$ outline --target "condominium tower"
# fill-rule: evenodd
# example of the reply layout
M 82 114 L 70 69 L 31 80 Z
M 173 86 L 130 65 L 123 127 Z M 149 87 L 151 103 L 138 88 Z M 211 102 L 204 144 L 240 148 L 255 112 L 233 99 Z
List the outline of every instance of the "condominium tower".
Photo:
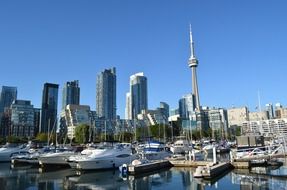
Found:
M 109 120 L 115 120 L 116 118 L 116 71 L 115 67 L 110 69 L 106 69 L 98 74 L 97 76 L 96 91 L 96 110 L 99 117 Z
M 140 72 L 142 73 L 137 73 L 131 76 L 130 77 L 130 92 L 127 93 L 126 100 L 127 101 L 126 108 L 126 119 L 133 119 L 137 118 L 137 115 L 144 111 L 148 109 L 148 105 L 147 86 L 147 79 L 144 75 L 144 73 Z

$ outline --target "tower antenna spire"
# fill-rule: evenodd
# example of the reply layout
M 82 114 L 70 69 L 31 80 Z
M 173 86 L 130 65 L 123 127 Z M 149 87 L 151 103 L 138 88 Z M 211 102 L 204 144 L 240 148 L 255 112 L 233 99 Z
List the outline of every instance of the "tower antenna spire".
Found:
M 191 24 L 190 23 L 189 28 L 190 32 L 189 30 L 190 36 L 190 49 L 191 53 L 190 56 L 191 60 L 193 58 L 195 58 L 194 44 L 192 36 Z

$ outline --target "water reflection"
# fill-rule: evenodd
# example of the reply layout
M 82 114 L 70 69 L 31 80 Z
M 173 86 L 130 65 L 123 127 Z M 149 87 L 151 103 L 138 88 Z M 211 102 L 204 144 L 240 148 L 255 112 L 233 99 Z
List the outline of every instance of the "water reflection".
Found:
M 265 168 L 261 167 L 262 168 L 252 168 L 251 170 L 245 169 L 237 169 L 232 171 L 231 174 L 232 178 L 231 179 L 233 184 L 237 184 L 240 185 L 240 189 L 243 190 L 247 190 L 260 189 L 264 190 L 273 189 L 281 190 L 282 189 L 287 189 L 287 178 L 283 177 L 270 176 L 268 173 L 270 170 L 269 168 Z
M 112 189 L 119 190 L 125 189 L 134 190 L 150 190 L 171 189 L 206 190 L 223 189 L 242 190 L 265 189 L 274 189 L 278 190 L 283 189 L 287 189 L 287 181 L 284 175 L 279 176 L 269 176 L 272 172 L 277 174 L 281 172 L 286 172 L 286 168 L 282 167 L 279 170 L 275 168 L 254 168 L 251 170 L 233 170 L 227 174 L 223 174 L 212 180 L 198 179 L 193 177 L 194 169 L 190 168 L 173 168 L 139 176 L 132 176 L 122 177 L 117 170 L 86 172 L 78 172 L 72 169 L 65 169 L 49 171 L 41 171 L 37 168 L 34 168 L 27 166 L 11 168 L 9 164 L 0 164 L 0 189 L 15 190 L 19 189 L 36 190 L 78 190 L 95 189 L 99 190 L 103 189 L 112 190 Z

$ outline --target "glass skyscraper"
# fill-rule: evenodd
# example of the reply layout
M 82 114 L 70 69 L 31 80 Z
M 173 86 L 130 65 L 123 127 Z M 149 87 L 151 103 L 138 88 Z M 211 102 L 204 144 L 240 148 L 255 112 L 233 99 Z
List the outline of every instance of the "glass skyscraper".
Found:
M 181 118 L 190 119 L 192 114 L 193 111 L 194 113 L 195 107 L 194 95 L 191 93 L 189 94 L 187 94 L 182 97 L 179 101 L 179 114 Z
M 45 83 L 44 86 L 42 100 L 42 106 L 41 121 L 41 125 L 39 131 L 39 132 L 43 133 L 47 133 L 53 131 L 51 130 L 56 130 L 57 122 L 57 116 L 58 96 L 58 91 L 59 85 L 57 84 Z
M 0 96 L 0 136 L 4 137 L 9 135 L 10 131 L 11 119 L 11 112 L 10 108 L 12 103 L 17 99 L 17 89 L 16 87 L 2 86 L 2 88 Z
M 75 105 L 79 105 L 80 103 L 80 94 L 79 81 L 77 80 L 73 80 L 75 81 L 70 81 L 66 82 L 63 88 L 62 101 L 62 110 L 64 110 L 67 105 L 71 104 Z
M 137 118 L 137 115 L 144 111 L 148 109 L 148 105 L 147 88 L 147 79 L 144 75 L 143 73 L 137 73 L 131 76 L 130 77 L 130 86 L 129 103 L 125 106 L 129 106 L 129 107 L 125 109 L 130 113 L 127 113 L 127 119 L 133 119 Z
M 99 117 L 109 120 L 116 120 L 116 71 L 115 67 L 110 69 L 106 69 L 98 74 L 97 76 L 96 91 L 96 111 Z
M 35 116 L 34 112 L 34 108 L 30 101 L 22 100 L 15 100 L 11 106 L 11 133 L 13 136 L 24 137 L 34 137 L 34 132 L 36 128 L 35 125 L 35 120 L 34 116 Z
M 15 101 L 17 98 L 17 89 L 16 87 L 2 86 L 2 88 L 0 98 L 0 113 L 3 113 L 5 108 L 10 108 L 11 105 L 13 101 Z

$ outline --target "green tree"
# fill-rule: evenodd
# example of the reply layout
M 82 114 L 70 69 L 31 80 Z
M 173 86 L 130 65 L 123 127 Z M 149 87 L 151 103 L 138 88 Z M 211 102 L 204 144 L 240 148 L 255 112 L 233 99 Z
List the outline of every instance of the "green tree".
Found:
M 207 137 L 211 138 L 212 136 L 212 130 L 209 126 L 207 129 L 203 130 L 202 131 L 202 135 L 203 137 Z
M 0 137 L 0 145 L 3 144 L 5 144 L 5 138 Z
M 192 138 L 195 140 L 200 140 L 201 139 L 200 134 L 201 133 L 200 130 L 195 129 L 193 130 L 192 131 Z
M 21 143 L 20 138 L 15 136 L 8 136 L 7 141 L 10 143 Z
M 78 126 L 75 129 L 75 141 L 78 143 L 83 144 L 88 142 L 89 138 L 89 126 L 85 124 L 82 124 Z
M 182 127 L 182 121 L 183 120 L 179 119 L 176 121 L 172 121 L 171 124 L 173 132 L 173 136 L 180 136 L 181 135 Z
M 171 128 L 171 127 L 167 125 L 161 125 L 155 124 L 157 125 L 153 125 L 149 127 L 149 130 L 152 137 L 160 139 L 162 141 L 166 141 L 171 138 L 171 133 L 172 135 Z
M 45 133 L 38 133 L 36 137 L 36 140 L 42 142 L 47 142 L 48 138 L 48 135 Z

